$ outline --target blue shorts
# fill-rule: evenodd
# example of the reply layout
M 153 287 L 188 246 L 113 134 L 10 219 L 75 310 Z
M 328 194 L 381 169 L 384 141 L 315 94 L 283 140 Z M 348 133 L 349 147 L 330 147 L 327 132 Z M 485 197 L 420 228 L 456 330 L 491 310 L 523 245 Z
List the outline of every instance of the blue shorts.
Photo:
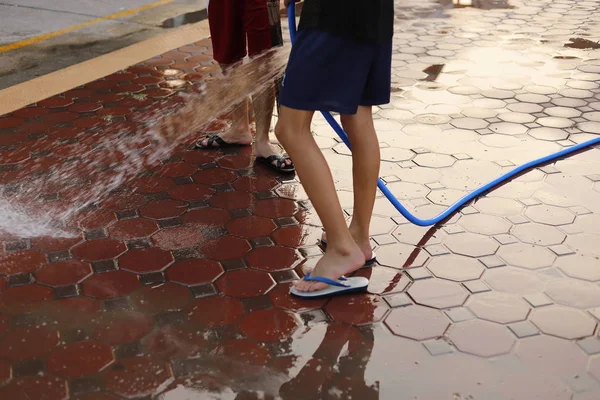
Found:
M 280 104 L 293 109 L 313 111 L 328 111 L 343 114 L 355 114 L 360 106 L 372 106 L 390 103 L 391 90 L 391 70 L 392 42 L 381 44 L 358 43 L 352 40 L 317 30 L 303 30 L 298 32 L 296 42 L 292 48 L 279 99 Z

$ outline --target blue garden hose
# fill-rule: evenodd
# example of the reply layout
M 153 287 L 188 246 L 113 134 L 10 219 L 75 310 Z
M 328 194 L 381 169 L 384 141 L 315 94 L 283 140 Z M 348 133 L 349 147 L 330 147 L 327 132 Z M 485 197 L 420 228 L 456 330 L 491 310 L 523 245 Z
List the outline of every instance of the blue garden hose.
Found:
M 444 221 L 455 213 L 459 209 L 472 200 L 490 191 L 511 178 L 539 165 L 555 160 L 579 151 L 586 148 L 600 143 L 600 137 L 598 137 L 541 158 L 534 160 L 515 168 L 494 180 L 478 188 L 460 199 L 436 217 L 429 219 L 420 219 L 410 213 L 398 200 L 390 191 L 382 180 L 378 178 L 378 187 L 397 210 L 409 221 L 418 226 L 432 226 Z M 329 112 L 322 111 L 321 113 L 340 138 L 347 146 L 350 150 L 350 144 L 347 135 L 341 126 Z M 288 21 L 291 40 L 293 45 L 296 38 L 296 30 L 295 3 L 292 1 L 288 7 Z

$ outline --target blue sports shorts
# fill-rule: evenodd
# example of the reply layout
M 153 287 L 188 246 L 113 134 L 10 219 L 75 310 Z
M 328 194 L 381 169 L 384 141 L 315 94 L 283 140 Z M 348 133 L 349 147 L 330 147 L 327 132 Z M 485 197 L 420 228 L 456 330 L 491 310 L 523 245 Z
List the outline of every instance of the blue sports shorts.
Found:
M 296 41 L 292 48 L 279 99 L 280 104 L 293 109 L 313 111 L 328 111 L 343 114 L 355 114 L 359 106 L 372 106 L 390 103 L 391 90 L 391 73 L 392 41 L 383 44 L 361 43 L 325 32 L 317 30 L 300 30 L 297 35 Z

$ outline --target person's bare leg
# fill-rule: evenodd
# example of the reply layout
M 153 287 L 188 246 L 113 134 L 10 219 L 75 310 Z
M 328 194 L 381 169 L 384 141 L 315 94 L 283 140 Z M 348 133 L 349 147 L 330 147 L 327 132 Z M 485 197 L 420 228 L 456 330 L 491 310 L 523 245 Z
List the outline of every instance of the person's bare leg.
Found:
M 252 135 L 250 129 L 248 110 L 249 103 L 249 99 L 247 98 L 242 100 L 238 106 L 236 106 L 230 114 L 232 119 L 231 128 L 218 134 L 221 139 L 227 143 L 233 144 L 248 145 L 252 144 Z M 233 64 L 220 64 L 224 74 L 227 75 L 231 69 L 236 67 L 239 63 Z M 204 138 L 201 143 L 204 147 L 208 146 L 208 138 Z M 218 147 L 218 143 L 213 142 L 213 146 Z
M 317 263 L 312 275 L 334 279 L 338 279 L 342 276 L 355 271 L 364 265 L 365 261 L 364 255 L 354 240 L 347 226 L 335 187 L 332 175 L 328 165 L 313 137 L 310 130 L 310 126 L 314 112 L 308 111 L 295 110 L 282 105 L 275 132 L 279 140 L 287 152 L 294 161 L 297 173 L 324 227 L 328 233 L 328 245 L 325 254 Z M 304 292 L 316 291 L 328 286 L 319 282 L 300 281 L 295 283 L 297 290 Z
M 349 229 L 354 239 L 363 252 L 367 260 L 372 259 L 373 253 L 370 242 L 369 228 L 376 196 L 377 184 L 380 166 L 380 149 L 372 117 L 372 107 L 360 106 L 357 113 L 353 115 L 341 115 L 342 126 L 348 135 L 352 149 L 354 206 L 352 219 Z M 324 232 L 323 239 L 327 240 L 327 236 Z
M 342 125 L 348 136 L 352 149 L 353 187 L 354 199 L 353 214 L 349 229 L 354 239 L 361 249 L 367 260 L 373 256 L 370 240 L 369 229 L 375 202 L 380 165 L 380 148 L 372 117 L 372 107 L 360 106 L 356 114 L 352 115 L 341 115 Z
M 272 85 L 268 85 L 265 89 L 253 96 L 253 102 L 256 125 L 256 140 L 254 146 L 254 152 L 256 156 L 267 158 L 270 156 L 277 154 L 281 154 L 281 149 L 271 143 L 269 137 L 269 132 L 271 125 L 273 111 L 275 103 L 275 89 Z M 286 165 L 291 165 L 291 160 L 286 160 Z

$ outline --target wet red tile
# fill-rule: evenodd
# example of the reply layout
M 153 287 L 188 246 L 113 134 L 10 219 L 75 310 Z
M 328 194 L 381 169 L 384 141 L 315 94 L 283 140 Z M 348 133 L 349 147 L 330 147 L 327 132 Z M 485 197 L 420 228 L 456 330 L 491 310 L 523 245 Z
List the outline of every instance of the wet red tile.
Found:
M 0 253 L 0 265 L 2 265 L 2 274 L 9 275 L 34 272 L 47 263 L 46 255 L 40 252 L 32 250 L 24 250 L 8 253 Z
M 593 335 L 597 325 L 596 321 L 587 314 L 582 311 L 560 306 L 555 306 L 551 307 L 546 307 L 535 310 L 531 318 L 531 322 L 537 326 L 540 330 L 546 334 L 572 340 L 587 337 Z
M 278 228 L 272 235 L 272 237 L 276 243 L 285 246 L 294 247 L 301 247 L 307 245 L 312 245 L 318 243 L 322 235 L 322 230 L 317 228 L 304 225 L 294 225 Z
M 252 204 L 253 200 L 252 194 L 244 192 L 235 191 L 229 192 L 219 193 L 213 196 L 210 200 L 210 204 L 214 207 L 220 208 L 228 210 L 247 208 Z
M 2 152 L 2 157 L 0 161 L 3 164 L 14 164 L 22 162 L 30 158 L 30 152 L 27 150 L 17 150 L 15 151 L 8 151 Z
M 49 288 L 38 285 L 27 285 L 4 289 L 0 294 L 0 313 L 11 315 L 17 315 L 33 311 L 40 307 L 45 303 L 53 299 L 54 297 L 52 290 Z
M 67 384 L 64 380 L 48 375 L 42 376 L 28 376 L 14 379 L 7 385 L 0 388 L 0 397 L 4 399 L 15 399 L 55 400 L 65 400 L 68 396 Z
M 204 241 L 204 235 L 200 229 L 193 227 L 181 226 L 183 227 L 178 227 L 161 230 L 152 237 L 152 239 L 156 246 L 169 250 L 195 247 Z
M 584 370 L 589 359 L 582 350 L 574 343 L 566 340 L 544 335 L 540 335 L 521 340 L 516 350 L 516 354 L 526 367 L 532 369 L 562 376 L 574 376 Z
M 50 108 L 59 108 L 68 106 L 72 104 L 73 102 L 72 98 L 53 97 L 42 101 L 38 102 L 38 106 Z
M 0 291 L 4 290 L 8 285 L 8 284 L 5 277 L 0 277 Z
M 0 386 L 5 384 L 8 380 L 10 380 L 12 376 L 12 372 L 11 365 L 4 361 L 0 361 Z
M 239 176 L 233 171 L 225 169 L 208 169 L 206 170 L 201 170 L 195 173 L 192 177 L 194 182 L 207 185 L 222 184 L 231 183 L 235 181 Z
M 342 296 L 332 299 L 325 307 L 326 312 L 337 322 L 355 325 L 363 325 L 381 321 L 389 309 L 385 302 L 378 296 L 366 294 Z
M 413 298 L 415 302 L 422 305 L 441 309 L 459 306 L 464 303 L 468 296 L 458 283 L 453 283 L 436 279 L 427 279 L 416 281 L 409 289 L 408 294 Z
M 171 360 L 179 360 L 197 357 L 206 346 L 205 331 L 198 329 L 197 325 L 188 324 L 184 325 L 170 326 L 162 326 L 143 339 L 142 343 L 148 354 L 151 354 L 154 359 Z
M 48 357 L 46 363 L 46 367 L 49 373 L 68 378 L 94 375 L 102 370 L 113 362 L 114 357 L 110 346 L 93 341 L 84 341 L 80 342 L 70 343 L 52 352 Z
M 204 208 L 188 211 L 182 218 L 183 222 L 187 224 L 196 224 L 214 226 L 223 226 L 231 219 L 231 215 L 225 210 L 209 207 L 204 207 Z
M 213 189 L 205 185 L 199 184 L 188 184 L 186 185 L 182 185 L 170 190 L 169 195 L 172 199 L 179 200 L 190 201 L 203 200 L 209 197 L 214 191 Z
M 73 297 L 62 299 L 49 303 L 40 310 L 42 314 L 52 321 L 56 321 L 57 325 L 62 327 L 71 326 L 82 326 L 90 320 L 94 320 L 103 310 L 103 304 L 98 300 L 92 299 L 88 297 L 80 296 L 82 297 Z
M 301 326 L 297 316 L 290 312 L 274 308 L 254 311 L 248 314 L 239 322 L 239 326 L 242 332 L 246 337 L 262 342 L 272 342 L 284 340 L 293 335 L 296 330 Z
M 221 158 L 217 162 L 220 168 L 240 169 L 251 168 L 253 164 L 253 159 L 251 154 L 229 154 Z M 212 129 L 208 132 L 217 132 L 227 127 L 227 123 L 222 123 L 216 126 L 209 126 L 208 129 Z M 248 180 L 246 179 L 239 178 L 243 181 Z
M 247 240 L 227 236 L 225 237 L 213 240 L 206 243 L 201 247 L 202 254 L 208 258 L 219 261 L 238 259 L 244 256 L 247 252 L 251 250 L 251 247 Z
M 137 276 L 128 272 L 118 270 L 120 271 L 111 271 L 100 274 L 96 274 L 82 282 L 82 290 L 84 295 L 100 299 L 108 299 L 121 297 L 129 294 L 139 287 L 139 281 Z
M 163 165 L 157 172 L 158 176 L 172 177 L 170 178 L 179 177 L 183 177 L 192 175 L 198 168 L 194 165 L 190 163 L 184 162 L 176 162 Z M 200 183 L 205 183 L 203 182 L 197 182 Z
M 468 308 L 478 317 L 481 319 L 504 324 L 525 320 L 530 312 L 530 308 L 524 301 L 513 295 L 493 292 L 479 294 L 470 298 L 467 304 Z
M 59 344 L 59 332 L 48 327 L 39 326 L 37 327 L 32 327 L 14 328 L 8 331 L 4 337 L 0 341 L 0 357 L 4 358 L 10 361 L 16 361 L 39 358 L 43 356 Z
M 82 113 L 93 112 L 98 110 L 102 107 L 102 103 L 96 102 L 85 102 L 81 103 L 77 103 L 72 105 L 68 108 L 68 111 L 78 113 Z
M 168 200 L 160 200 L 149 203 L 142 207 L 139 211 L 140 215 L 144 217 L 155 219 L 162 219 L 176 217 L 180 215 L 185 212 L 188 206 L 187 203 L 181 201 L 175 200 Z
M 95 112 L 97 113 L 95 114 L 101 117 L 105 117 L 109 116 L 111 117 L 126 116 L 130 114 L 131 114 L 131 110 L 129 108 L 123 107 L 105 107 Z
M 119 239 L 130 239 L 146 237 L 151 235 L 159 229 L 158 224 L 155 222 L 147 219 L 139 218 L 134 218 L 118 221 L 111 226 L 108 231 L 110 236 Z
M 94 89 L 98 91 L 106 91 L 116 87 L 117 83 L 116 81 L 110 81 L 102 79 L 103 80 L 99 80 L 92 82 L 87 83 L 85 86 L 90 89 Z
M 232 235 L 247 238 L 254 238 L 267 236 L 276 229 L 276 224 L 270 219 L 264 218 L 262 217 L 250 216 L 232 220 L 227 226 L 228 232 Z
M 268 191 L 275 188 L 279 183 L 276 179 L 270 176 L 258 175 L 260 176 L 246 176 L 239 179 L 235 182 L 234 186 L 236 190 L 241 191 L 245 191 L 253 193 L 255 192 Z
M 182 284 L 191 286 L 210 283 L 216 280 L 221 275 L 225 272 L 222 267 L 218 262 L 208 260 L 196 259 L 185 259 L 177 262 L 168 268 L 167 272 L 167 276 L 170 281 L 177 282 Z
M 453 327 L 449 334 L 449 338 L 460 351 L 484 357 L 489 357 L 496 356 L 510 352 L 515 342 L 515 338 L 509 331 L 507 327 L 480 320 L 472 320 L 470 321 L 462 322 Z
M 16 117 L 25 118 L 34 118 L 42 116 L 50 113 L 51 111 L 47 108 L 38 106 L 35 106 L 31 107 L 27 107 L 16 111 L 12 114 Z
M 386 317 L 385 323 L 394 334 L 416 340 L 426 340 L 441 337 L 450 325 L 449 321 L 441 311 L 436 310 L 420 306 L 409 306 L 392 310 L 390 314 Z
M 169 178 L 158 176 L 152 176 L 154 177 L 140 178 L 136 180 L 131 183 L 131 187 L 138 193 L 146 194 L 151 193 L 158 193 L 166 191 L 176 186 L 175 182 Z
M 41 121 L 53 124 L 64 123 L 72 121 L 78 118 L 78 114 L 66 111 L 60 112 L 55 112 L 47 114 L 41 117 Z
M 271 218 L 293 217 L 298 210 L 298 206 L 296 202 L 288 199 L 278 198 L 272 198 L 274 199 L 260 200 L 253 205 L 252 209 L 253 215 Z
M 78 243 L 83 239 L 80 235 L 76 237 L 63 238 L 41 237 L 33 238 L 31 242 L 32 248 L 39 249 L 46 251 L 51 252 L 66 250 L 72 247 Z
M 147 84 L 151 85 L 160 83 L 163 79 L 159 77 L 155 76 L 141 76 L 143 77 L 138 77 L 132 80 L 132 82 L 143 85 L 147 85 Z
M 117 211 L 136 209 L 144 205 L 145 203 L 145 197 L 139 194 L 134 194 L 128 193 L 126 194 L 113 194 L 106 200 L 101 203 L 102 207 L 110 210 Z
M 137 273 L 145 273 L 158 271 L 162 271 L 174 261 L 173 257 L 170 252 L 156 247 L 149 248 L 137 249 L 130 250 L 118 259 L 119 267 L 122 269 Z
M 268 350 L 253 341 L 244 339 L 234 340 L 224 343 L 219 349 L 219 354 L 231 359 L 234 359 L 240 362 L 249 364 L 255 366 L 264 366 L 270 358 Z
M 142 92 L 142 94 L 144 94 L 152 98 L 157 99 L 165 98 L 175 93 L 174 91 L 167 89 L 148 89 Z
M 94 91 L 87 89 L 73 89 L 64 93 L 64 96 L 68 98 L 74 98 L 74 99 L 78 98 L 80 99 L 88 97 L 92 95 Z
M 202 151 L 195 151 L 193 152 L 188 151 L 179 154 L 183 160 L 190 163 L 201 164 L 210 163 L 215 161 L 215 154 L 217 153 Z
M 51 286 L 60 286 L 73 284 L 77 284 L 87 277 L 92 274 L 91 264 L 75 260 L 67 260 L 60 262 L 49 264 L 37 271 L 35 275 L 36 281 L 43 284 Z
M 289 290 L 292 284 L 290 283 L 283 283 L 278 285 L 269 292 L 269 297 L 274 306 L 280 308 L 300 312 L 308 311 L 322 308 L 325 304 L 327 300 L 325 299 L 315 299 L 309 300 L 290 295 Z
M 218 280 L 216 284 L 220 291 L 225 294 L 234 297 L 245 298 L 258 296 L 266 294 L 276 283 L 268 273 L 244 269 L 240 270 L 231 271 L 225 274 Z
M 127 72 L 118 72 L 107 76 L 104 78 L 106 81 L 121 82 L 131 81 L 136 78 L 137 75 L 133 73 Z
M 272 272 L 293 269 L 301 263 L 303 259 L 299 252 L 295 249 L 276 246 L 269 246 L 254 249 L 246 255 L 246 262 L 249 267 L 261 270 L 268 272 Z
M 13 134 L 9 133 L 5 133 L 1 135 L 0 136 L 0 146 L 8 146 L 15 145 L 27 139 L 27 135 L 20 133 L 15 133 Z
M 244 313 L 245 309 L 241 301 L 235 298 L 220 296 L 211 296 L 194 301 L 191 306 L 187 309 L 187 315 L 192 322 L 198 323 L 208 328 L 213 327 L 229 325 L 237 321 Z
M 47 122 L 28 122 L 18 126 L 16 129 L 17 132 L 29 135 L 34 134 L 40 134 L 45 132 L 49 130 L 52 126 L 52 124 Z
M 135 342 L 141 339 L 145 336 L 153 329 L 154 323 L 152 318 L 141 313 L 135 312 L 129 312 L 125 313 L 121 313 L 107 314 L 98 320 L 97 326 L 92 335 L 92 338 L 100 342 L 110 345 L 115 345 Z
M 102 125 L 106 123 L 106 121 L 99 117 L 91 116 L 93 117 L 81 117 L 73 121 L 72 124 L 74 126 L 81 129 L 87 129 Z
M 25 121 L 21 118 L 11 117 L 2 117 L 4 118 L 0 118 L 0 129 L 8 129 L 13 128 L 23 123 Z M 21 113 L 22 117 L 26 117 L 26 116 Z
M 118 363 L 119 368 L 110 369 L 105 376 L 105 387 L 110 391 L 128 398 L 137 398 L 156 394 L 158 390 L 166 384 L 172 379 L 172 374 L 170 366 L 165 363 L 153 360 L 148 357 L 139 357 L 123 360 L 119 360 Z
M 174 283 L 169 282 L 156 286 L 145 286 L 141 289 L 135 292 L 131 297 L 131 302 L 137 310 L 147 313 L 158 313 L 173 310 L 180 310 L 186 307 L 192 299 L 192 295 L 188 288 Z
M 78 217 L 79 221 L 79 225 L 82 229 L 91 230 L 105 228 L 113 222 L 117 220 L 116 216 L 113 212 L 106 210 L 101 209 L 97 210 L 94 210 L 81 213 Z
M 73 400 L 119 400 L 120 398 L 115 395 L 105 392 L 92 392 L 70 398 Z
M 88 261 L 96 261 L 115 258 L 124 253 L 127 249 L 125 245 L 121 242 L 113 239 L 105 239 L 93 240 L 87 241 L 73 248 L 72 252 L 74 256 L 80 259 Z

